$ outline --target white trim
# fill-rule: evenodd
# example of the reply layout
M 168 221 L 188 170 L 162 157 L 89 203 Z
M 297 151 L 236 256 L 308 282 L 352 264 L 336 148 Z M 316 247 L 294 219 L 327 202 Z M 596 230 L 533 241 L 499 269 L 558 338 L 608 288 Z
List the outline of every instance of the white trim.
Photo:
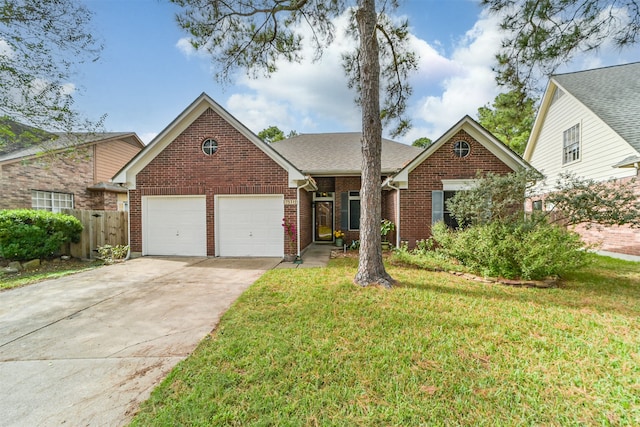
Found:
M 441 180 L 443 187 L 443 191 L 455 191 L 468 190 L 474 185 L 477 180 L 475 179 L 445 179 Z

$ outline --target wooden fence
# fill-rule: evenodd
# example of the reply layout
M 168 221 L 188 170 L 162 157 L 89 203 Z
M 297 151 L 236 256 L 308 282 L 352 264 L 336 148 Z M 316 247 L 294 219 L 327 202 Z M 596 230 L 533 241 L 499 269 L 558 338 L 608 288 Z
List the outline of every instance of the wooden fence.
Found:
M 80 242 L 69 244 L 70 255 L 79 258 L 95 258 L 97 255 L 97 248 L 108 244 L 113 246 L 118 245 L 128 245 L 128 217 L 127 212 L 119 211 L 109 211 L 87 210 L 67 209 L 62 212 L 73 216 L 80 220 L 83 226 L 83 229 Z

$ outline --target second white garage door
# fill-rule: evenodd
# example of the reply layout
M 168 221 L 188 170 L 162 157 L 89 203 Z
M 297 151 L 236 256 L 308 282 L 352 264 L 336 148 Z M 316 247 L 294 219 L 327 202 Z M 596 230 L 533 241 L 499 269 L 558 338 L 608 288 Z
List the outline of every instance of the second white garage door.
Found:
M 282 225 L 282 221 L 284 214 L 284 200 L 283 195 L 234 195 L 232 196 L 216 196 L 215 201 L 216 209 L 215 213 L 216 235 L 216 256 L 243 257 L 251 256 L 262 257 L 283 257 L 284 232 Z

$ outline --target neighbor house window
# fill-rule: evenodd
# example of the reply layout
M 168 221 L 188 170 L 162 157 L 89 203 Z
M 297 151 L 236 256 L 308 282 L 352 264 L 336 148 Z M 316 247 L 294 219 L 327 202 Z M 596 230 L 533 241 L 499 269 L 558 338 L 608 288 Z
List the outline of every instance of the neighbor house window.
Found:
M 54 212 L 59 212 L 63 209 L 74 209 L 74 199 L 73 194 L 66 193 L 32 190 L 32 208 L 35 209 L 46 210 Z
M 543 204 L 542 200 L 536 200 L 532 202 L 532 207 L 534 211 L 542 211 L 543 205 Z
M 360 191 L 349 191 L 348 202 L 348 206 L 349 230 L 359 230 L 360 220 Z
M 576 125 L 567 130 L 563 134 L 563 165 L 580 159 L 580 127 L 578 123 Z

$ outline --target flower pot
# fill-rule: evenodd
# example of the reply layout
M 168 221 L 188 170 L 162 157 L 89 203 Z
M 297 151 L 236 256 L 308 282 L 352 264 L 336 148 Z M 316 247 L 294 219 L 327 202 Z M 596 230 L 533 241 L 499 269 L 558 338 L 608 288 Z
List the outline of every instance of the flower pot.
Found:
M 386 241 L 382 241 L 381 244 L 382 246 L 382 250 L 389 250 L 390 244 L 390 243 Z
M 343 247 L 343 239 L 341 238 L 336 238 L 335 241 L 335 245 L 338 247 Z

